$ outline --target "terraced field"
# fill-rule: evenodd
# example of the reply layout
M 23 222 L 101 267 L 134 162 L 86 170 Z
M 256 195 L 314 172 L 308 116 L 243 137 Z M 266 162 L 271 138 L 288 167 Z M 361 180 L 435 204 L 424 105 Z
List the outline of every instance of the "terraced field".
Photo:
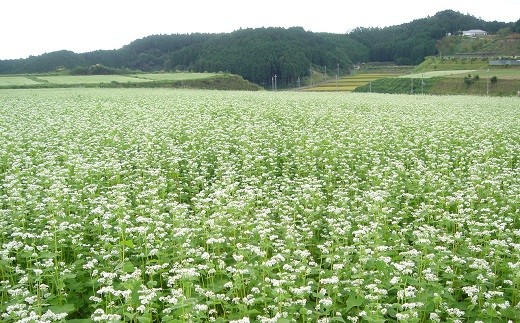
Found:
M 305 91 L 331 91 L 329 92 L 338 91 L 354 91 L 357 87 L 366 85 L 375 80 L 392 76 L 395 76 L 392 74 L 361 74 L 355 75 L 348 76 L 312 87 L 306 88 Z

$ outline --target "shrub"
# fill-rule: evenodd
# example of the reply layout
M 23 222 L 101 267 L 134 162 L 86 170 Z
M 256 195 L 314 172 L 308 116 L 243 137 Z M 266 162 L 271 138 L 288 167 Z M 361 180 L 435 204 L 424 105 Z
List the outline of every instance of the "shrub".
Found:
M 467 74 L 469 75 L 463 78 L 465 83 L 468 85 L 471 85 L 474 81 L 474 80 L 471 75 L 472 74 Z
M 89 69 L 86 67 L 77 67 L 73 69 L 70 72 L 71 75 L 88 75 L 89 73 Z

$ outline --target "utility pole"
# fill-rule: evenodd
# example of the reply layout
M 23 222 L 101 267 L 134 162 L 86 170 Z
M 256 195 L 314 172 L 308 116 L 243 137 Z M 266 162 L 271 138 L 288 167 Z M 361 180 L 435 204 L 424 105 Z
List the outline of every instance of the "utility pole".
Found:
M 325 75 L 327 75 L 327 68 L 325 65 L 324 68 Z
M 299 75 L 297 81 L 298 88 L 302 87 L 301 86 L 301 81 Z
M 276 92 L 277 88 L 277 76 L 275 73 L 274 78 L 274 89 Z
M 423 72 L 421 75 L 421 95 L 423 94 L 424 82 Z
M 412 77 L 411 82 L 411 90 L 410 94 L 413 94 L 414 93 L 413 89 L 414 85 L 413 86 L 414 81 L 413 83 L 414 79 Z
M 487 73 L 488 71 L 487 84 L 487 96 L 489 96 L 490 84 L 490 80 L 489 75 L 490 75 L 489 73 L 490 71 L 488 67 Z
M 337 64 L 336 79 L 336 89 L 338 86 L 339 70 L 339 63 Z

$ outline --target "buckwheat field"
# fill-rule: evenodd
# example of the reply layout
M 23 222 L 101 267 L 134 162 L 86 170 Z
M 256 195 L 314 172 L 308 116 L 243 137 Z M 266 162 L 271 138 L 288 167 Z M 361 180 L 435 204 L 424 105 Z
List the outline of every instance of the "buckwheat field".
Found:
M 278 92 L 233 92 L 151 89 L 55 89 L 51 90 L 1 90 L 0 95 L 0 319 L 4 322 L 441 322 L 518 322 L 520 315 L 520 102 L 518 98 L 398 96 L 387 95 Z

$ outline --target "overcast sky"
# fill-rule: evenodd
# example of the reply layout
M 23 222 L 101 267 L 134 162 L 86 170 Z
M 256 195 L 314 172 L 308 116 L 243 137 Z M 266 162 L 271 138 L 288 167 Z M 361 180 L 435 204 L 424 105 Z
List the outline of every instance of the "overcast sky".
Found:
M 318 32 L 345 33 L 357 27 L 381 27 L 399 24 L 433 15 L 439 11 L 450 9 L 491 21 L 495 20 L 507 22 L 517 21 L 520 17 L 520 0 L 497 0 L 491 1 L 469 0 L 432 0 L 428 1 L 390 0 L 323 1 L 263 0 L 253 1 L 219 0 L 185 0 L 181 1 L 155 0 L 136 1 L 130 0 L 2 0 L 0 7 L 0 59 L 23 58 L 63 49 L 71 50 L 78 53 L 102 49 L 116 49 L 136 39 L 155 34 L 166 34 L 202 32 L 214 33 L 221 32 L 231 32 L 241 28 L 302 26 L 305 30 Z

